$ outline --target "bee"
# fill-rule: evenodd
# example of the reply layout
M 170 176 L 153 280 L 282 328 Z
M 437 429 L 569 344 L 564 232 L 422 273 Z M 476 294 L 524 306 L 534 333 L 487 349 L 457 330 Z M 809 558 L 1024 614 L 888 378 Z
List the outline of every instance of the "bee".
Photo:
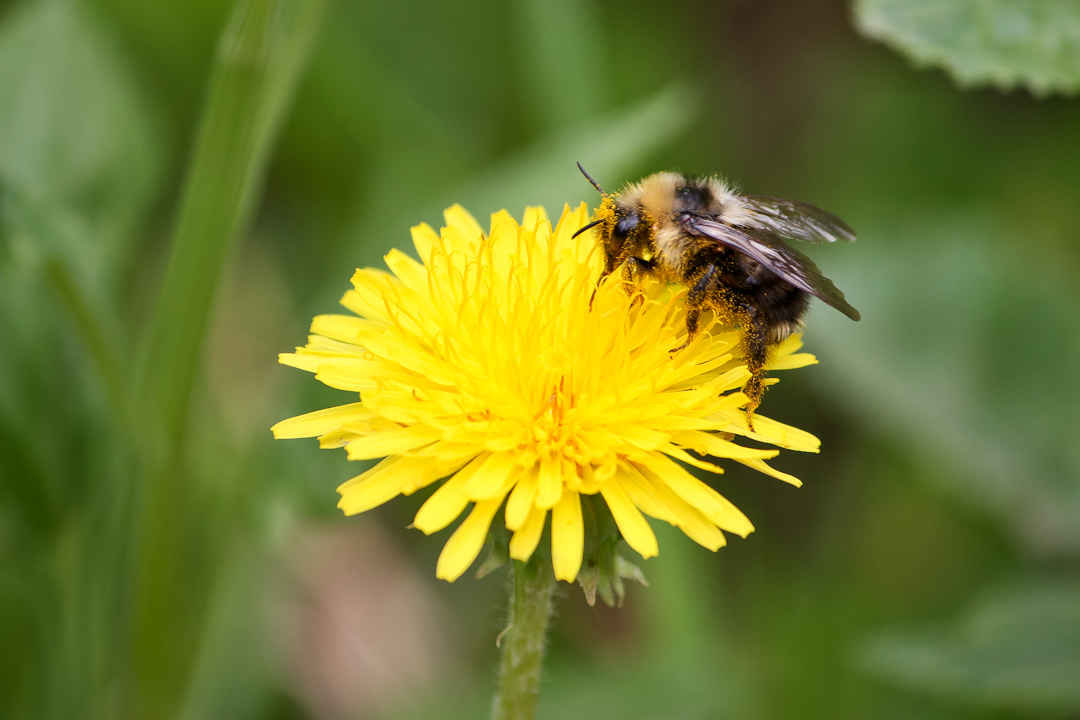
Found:
M 578 163 L 578 167 L 603 198 L 592 219 L 578 234 L 594 227 L 604 262 L 601 280 L 622 266 L 627 280 L 636 284 L 646 276 L 688 287 L 685 299 L 686 342 L 670 352 L 679 352 L 696 338 L 702 313 L 710 309 L 716 317 L 741 329 L 743 354 L 751 376 L 746 385 L 748 426 L 753 430 L 752 417 L 764 393 L 763 380 L 771 349 L 802 327 L 811 296 L 815 296 L 857 322 L 861 316 L 829 279 L 825 278 L 810 258 L 785 243 L 792 240 L 814 243 L 855 240 L 855 232 L 839 218 L 808 203 L 764 196 L 742 196 L 719 177 L 698 178 L 671 172 L 656 173 L 611 195 L 605 192 Z

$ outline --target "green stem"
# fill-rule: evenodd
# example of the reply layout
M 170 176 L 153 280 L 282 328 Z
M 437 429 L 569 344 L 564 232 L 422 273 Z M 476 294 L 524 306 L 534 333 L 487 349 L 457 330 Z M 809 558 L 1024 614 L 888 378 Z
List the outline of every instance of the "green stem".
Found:
M 154 404 L 167 435 L 170 450 L 175 452 L 181 441 L 201 359 L 203 341 L 211 315 L 215 294 L 231 251 L 252 220 L 278 130 L 285 118 L 317 32 L 323 3 L 319 0 L 238 0 L 219 44 L 207 99 L 185 183 L 169 257 L 152 323 L 140 349 L 142 395 Z
M 553 595 L 556 582 L 549 562 L 534 556 L 528 563 L 514 562 L 514 584 L 511 597 L 511 624 L 502 639 L 502 648 L 499 689 L 493 703 L 492 720 L 534 720 L 538 688 L 547 627 L 551 615 Z
M 323 0 L 237 0 L 218 46 L 208 93 L 187 174 L 164 277 L 151 324 L 139 347 L 140 369 L 131 383 L 137 404 L 139 442 L 132 515 L 131 568 L 123 573 L 129 598 L 123 610 L 124 673 L 115 684 L 126 694 L 115 716 L 159 719 L 178 716 L 184 703 L 213 691 L 196 684 L 216 582 L 224 582 L 234 528 L 223 519 L 236 495 L 213 489 L 192 474 L 197 454 L 183 448 L 188 415 L 202 362 L 203 342 L 212 314 L 215 294 L 230 254 L 251 223 L 278 129 L 284 121 L 319 26 Z

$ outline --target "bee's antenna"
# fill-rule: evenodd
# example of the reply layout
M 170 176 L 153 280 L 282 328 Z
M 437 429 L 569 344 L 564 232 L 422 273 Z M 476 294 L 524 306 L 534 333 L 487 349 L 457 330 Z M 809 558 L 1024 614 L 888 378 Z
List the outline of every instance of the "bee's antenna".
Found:
M 598 219 L 584 226 L 572 235 L 572 239 L 576 238 L 577 236 L 603 222 L 603 219 Z
M 576 163 L 580 171 L 584 176 L 594 187 L 602 196 L 606 196 L 607 194 L 601 187 L 585 170 L 582 166 L 580 162 Z

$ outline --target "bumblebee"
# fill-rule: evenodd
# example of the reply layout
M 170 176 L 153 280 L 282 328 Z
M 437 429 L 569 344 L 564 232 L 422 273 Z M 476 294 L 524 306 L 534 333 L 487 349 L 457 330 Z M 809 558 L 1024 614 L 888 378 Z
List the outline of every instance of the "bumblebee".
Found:
M 742 349 L 751 377 L 746 386 L 748 422 L 752 430 L 752 413 L 760 403 L 764 388 L 763 379 L 771 349 L 801 327 L 812 295 L 857 321 L 861 316 L 807 256 L 785 243 L 792 240 L 814 243 L 855 240 L 855 232 L 839 218 L 808 203 L 763 196 L 738 195 L 722 178 L 698 178 L 670 172 L 657 173 L 612 195 L 605 192 L 578 163 L 578 167 L 603 198 L 590 223 L 577 232 L 595 228 L 604 263 L 601 280 L 622 265 L 627 280 L 635 284 L 646 276 L 686 286 L 686 341 L 672 353 L 684 349 L 698 334 L 701 315 L 706 310 L 742 331 Z

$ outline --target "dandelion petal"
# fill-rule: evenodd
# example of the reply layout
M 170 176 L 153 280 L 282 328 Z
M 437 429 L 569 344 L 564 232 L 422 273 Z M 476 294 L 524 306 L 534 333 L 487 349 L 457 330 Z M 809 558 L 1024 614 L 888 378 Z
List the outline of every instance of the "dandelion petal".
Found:
M 584 534 L 582 510 L 578 493 L 566 489 L 562 494 L 562 498 L 552 511 L 552 562 L 556 580 L 564 580 L 572 583 L 576 578 L 582 562 L 584 541 Z
M 690 506 L 697 509 L 713 523 L 724 529 L 744 537 L 754 530 L 753 526 L 743 513 L 737 510 L 733 504 L 710 487 L 670 460 L 650 458 L 647 466 L 680 498 Z
M 537 470 L 533 468 L 522 474 L 509 496 L 505 512 L 506 527 L 514 532 L 520 530 L 529 517 L 537 491 Z
M 474 459 L 460 471 L 442 485 L 421 507 L 414 519 L 414 526 L 426 534 L 430 534 L 444 528 L 460 515 L 469 502 L 469 498 L 463 491 L 463 487 L 477 467 L 485 461 L 486 456 L 482 455 Z
M 448 540 L 439 557 L 436 569 L 436 577 L 453 582 L 474 562 L 484 544 L 491 522 L 501 503 L 501 499 L 477 502 L 471 513 Z
M 358 402 L 317 411 L 285 420 L 278 423 L 271 428 L 276 439 L 317 437 L 338 429 L 343 423 L 360 420 L 365 420 L 375 417 L 374 413 L 367 412 L 362 403 Z
M 466 494 L 473 500 L 483 500 L 505 496 L 521 471 L 520 467 L 516 465 L 517 455 L 510 452 L 499 452 L 491 454 L 483 464 L 473 473 L 465 487 Z
M 658 555 L 658 546 L 656 538 L 649 524 L 623 491 L 617 482 L 608 482 L 601 486 L 601 493 L 612 514 L 624 539 L 630 547 L 639 553 L 644 559 Z
M 357 514 L 381 505 L 409 488 L 410 492 L 437 479 L 431 474 L 436 464 L 430 459 L 416 459 L 394 456 L 383 461 L 370 470 L 342 484 L 337 490 L 342 496 L 337 506 L 348 515 Z
M 713 321 L 683 353 L 668 352 L 685 337 L 685 293 L 653 278 L 642 279 L 629 295 L 619 272 L 598 283 L 604 260 L 593 233 L 574 234 L 591 219 L 586 205 L 564 209 L 554 229 L 543 208 L 528 208 L 520 224 L 505 209 L 492 215 L 488 232 L 460 205 L 445 210 L 446 225 L 438 233 L 426 224 L 411 229 L 418 259 L 394 249 L 384 257 L 391 272 L 359 268 L 341 302 L 350 313 L 315 316 L 306 346 L 278 357 L 281 363 L 312 372 L 325 385 L 360 394 L 362 401 L 301 415 L 273 426 L 277 438 L 317 437 L 322 447 L 345 447 L 350 460 L 386 459 L 339 487 L 341 509 L 350 516 L 443 480 L 415 515 L 414 526 L 429 535 L 468 515 L 446 544 L 437 566 L 438 577 L 453 581 L 472 563 L 503 500 L 512 558 L 528 561 L 544 537 L 550 509 L 552 563 L 556 578 L 572 582 L 581 569 L 585 532 L 580 494 L 599 494 L 629 546 L 646 558 L 659 552 L 651 518 L 668 522 L 713 551 L 726 544 L 725 531 L 746 536 L 754 527 L 734 505 L 685 467 L 719 474 L 724 460 L 738 462 L 795 485 L 798 480 L 765 464 L 777 451 L 738 445 L 736 435 L 788 449 L 817 453 L 820 443 L 813 435 L 756 414 L 754 434 L 747 427 L 744 387 L 750 375 L 739 351 L 740 330 Z M 816 361 L 798 350 L 802 340 L 794 335 L 773 352 L 773 369 L 792 368 Z
M 562 464 L 559 457 L 546 457 L 541 459 L 537 495 L 535 502 L 538 507 L 545 509 L 552 508 L 559 502 L 563 495 Z
M 534 507 L 530 510 L 528 517 L 514 534 L 509 545 L 509 553 L 511 558 L 522 561 L 527 561 L 532 555 L 542 535 L 547 514 L 547 510 Z

